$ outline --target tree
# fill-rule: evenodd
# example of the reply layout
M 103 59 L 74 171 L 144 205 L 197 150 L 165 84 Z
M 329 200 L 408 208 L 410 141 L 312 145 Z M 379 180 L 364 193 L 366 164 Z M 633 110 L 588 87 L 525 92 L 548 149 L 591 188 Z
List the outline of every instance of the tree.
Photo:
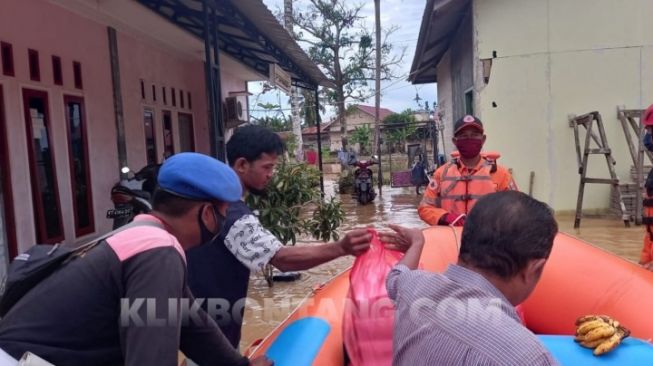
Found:
M 269 230 L 284 244 L 295 245 L 298 235 L 310 235 L 317 239 L 325 241 L 338 239 L 337 229 L 345 218 L 339 202 L 332 199 L 328 201 L 323 201 L 319 187 L 319 171 L 303 163 L 295 164 L 283 162 L 279 167 L 268 187 L 266 195 L 248 195 L 247 202 L 250 207 L 259 211 L 259 218 L 263 226 Z
M 407 109 L 400 113 L 394 113 L 387 116 L 383 122 L 387 125 L 396 125 L 396 127 L 390 126 L 387 127 L 387 139 L 392 145 L 400 144 L 405 145 L 406 141 L 416 133 L 417 129 L 415 125 L 416 119 L 411 109 Z M 405 150 L 402 146 L 401 151 Z
M 261 108 L 265 111 L 265 115 L 260 118 L 251 117 L 255 124 L 263 126 L 271 129 L 276 132 L 287 131 L 292 128 L 292 124 L 291 120 L 286 117 L 281 110 L 280 105 L 268 103 L 258 103 L 257 106 Z M 271 113 L 275 114 L 272 116 L 268 115 Z
M 351 99 L 363 101 L 371 96 L 369 82 L 374 80 L 374 55 L 376 48 L 373 44 L 372 32 L 364 26 L 360 13 L 362 5 L 356 5 L 347 0 L 308 0 L 308 4 L 303 12 L 296 11 L 293 15 L 295 28 L 299 30 L 293 34 L 295 39 L 302 45 L 307 47 L 308 55 L 325 73 L 328 79 L 335 85 L 334 89 L 326 92 L 328 101 L 337 106 L 337 117 L 340 121 L 343 148 L 347 147 L 347 127 L 345 118 L 345 102 Z M 393 46 L 387 42 L 388 36 L 399 28 L 390 26 L 384 33 L 381 49 L 382 62 L 381 67 L 382 80 L 391 80 L 397 77 L 391 71 L 403 60 L 404 52 L 399 55 L 393 54 Z
M 303 163 L 289 164 L 284 160 L 273 177 L 265 195 L 248 195 L 247 200 L 248 205 L 258 211 L 261 224 L 277 237 L 285 245 L 295 245 L 299 235 L 309 235 L 322 241 L 337 240 L 338 236 L 337 230 L 344 219 L 344 213 L 339 202 L 332 197 L 328 202 L 323 199 L 319 187 L 319 171 Z M 263 271 L 269 285 L 272 286 L 272 268 L 269 264 Z
M 368 151 L 372 134 L 372 130 L 368 124 L 363 125 L 355 127 L 354 131 L 352 131 L 351 139 L 352 143 L 357 143 L 360 145 L 361 153 Z

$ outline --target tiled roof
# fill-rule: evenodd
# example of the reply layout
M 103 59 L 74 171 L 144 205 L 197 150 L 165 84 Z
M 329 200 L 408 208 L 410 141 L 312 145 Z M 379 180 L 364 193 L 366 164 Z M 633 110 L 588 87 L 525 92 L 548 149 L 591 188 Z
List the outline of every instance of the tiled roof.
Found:
M 373 106 L 361 105 L 360 104 L 355 106 L 363 112 L 375 117 L 375 107 Z M 381 107 L 379 111 L 379 117 L 382 122 L 388 115 L 396 113 L 386 108 Z
M 302 135 L 308 135 L 317 134 L 317 126 L 311 126 L 313 127 L 309 127 L 302 129 Z M 321 124 L 321 132 L 329 132 L 330 126 L 337 121 L 335 119 L 323 124 Z

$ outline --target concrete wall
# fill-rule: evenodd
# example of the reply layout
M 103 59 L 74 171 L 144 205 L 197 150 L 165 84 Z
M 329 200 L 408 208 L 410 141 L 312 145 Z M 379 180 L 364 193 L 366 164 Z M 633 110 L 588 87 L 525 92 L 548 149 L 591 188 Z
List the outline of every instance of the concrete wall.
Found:
M 451 43 L 450 50 L 451 54 L 452 94 L 452 120 L 454 121 L 460 118 L 466 114 L 465 105 L 465 95 L 468 91 L 473 90 L 474 83 L 473 74 L 473 67 L 474 63 L 472 42 L 473 38 L 472 33 L 473 24 L 471 11 L 464 18 L 459 26 L 457 33 Z
M 444 130 L 444 146 L 445 154 L 450 153 L 454 148 L 450 139 L 453 137 L 453 107 L 452 84 L 451 61 L 451 54 L 448 50 L 437 66 L 437 72 L 438 78 L 437 87 L 438 109 Z
M 108 223 L 98 210 L 109 208 L 109 191 L 117 176 L 116 136 L 114 125 L 109 58 L 106 28 L 63 10 L 59 7 L 42 1 L 29 0 L 0 2 L 0 39 L 13 45 L 15 77 L 0 76 L 4 89 L 11 176 L 17 239 L 19 252 L 24 250 L 36 241 L 28 156 L 28 147 L 22 97 L 22 89 L 27 88 L 46 91 L 48 95 L 50 122 L 50 134 L 56 169 L 64 232 L 67 240 L 75 240 L 72 198 L 65 115 L 63 100 L 64 94 L 82 96 L 85 102 L 91 179 L 93 186 L 93 200 L 96 211 L 95 220 L 96 229 L 108 228 Z M 41 82 L 32 82 L 28 75 L 27 48 L 39 51 Z M 59 86 L 53 84 L 51 55 L 61 56 L 64 85 Z M 73 60 L 81 62 L 84 90 L 73 88 L 72 64 Z
M 204 70 L 202 61 L 176 56 L 173 52 L 152 47 L 125 34 L 119 34 L 118 41 L 122 92 L 125 117 L 126 136 L 129 166 L 135 171 L 146 164 L 145 133 L 143 122 L 143 112 L 146 107 L 154 111 L 157 157 L 161 161 L 164 153 L 163 134 L 163 110 L 171 112 L 174 132 L 178 131 L 178 112 L 189 113 L 193 115 L 196 151 L 206 153 L 210 152 L 208 139 L 203 137 L 208 135 L 207 113 L 197 113 L 206 110 L 206 98 L 204 88 Z M 191 92 L 192 109 L 188 109 L 187 92 Z M 163 103 L 162 87 L 166 87 L 167 103 Z M 179 145 L 179 134 L 173 133 L 176 149 Z M 145 85 L 145 100 L 141 95 L 141 79 Z M 176 94 L 174 107 L 171 94 L 173 87 Z M 180 90 L 184 96 L 184 108 L 181 107 Z M 152 85 L 156 91 L 156 102 L 153 98 Z
M 50 116 L 50 132 L 55 161 L 65 240 L 69 242 L 86 240 L 75 236 L 72 193 L 68 153 L 67 129 L 63 101 L 64 94 L 84 97 L 88 135 L 90 170 L 96 232 L 90 235 L 108 231 L 112 222 L 105 218 L 106 210 L 112 207 L 109 195 L 112 185 L 117 181 L 119 173 L 107 31 L 107 24 L 73 12 L 49 2 L 37 0 L 9 0 L 0 2 L 0 41 L 12 43 L 15 69 L 15 77 L 0 75 L 0 83 L 3 87 L 10 157 L 10 165 L 18 250 L 22 252 L 36 241 L 28 156 L 25 119 L 23 114 L 22 89 L 29 88 L 47 92 Z M 118 44 L 128 161 L 131 169 L 139 169 L 146 163 L 143 117 L 143 108 L 151 108 L 154 112 L 158 160 L 163 157 L 162 111 L 171 111 L 175 148 L 179 149 L 178 112 L 192 113 L 196 151 L 209 153 L 206 97 L 204 83 L 204 68 L 201 56 L 177 51 L 171 47 L 163 47 L 160 42 L 130 31 L 118 31 Z M 246 84 L 229 65 L 222 70 L 223 96 L 228 96 L 229 91 L 246 91 Z M 27 48 L 39 51 L 41 82 L 30 81 L 28 70 Z M 61 56 L 64 86 L 53 84 L 51 55 Z M 78 61 L 82 64 L 83 90 L 74 89 L 72 61 Z M 176 88 L 176 106 L 172 106 L 171 88 Z M 163 104 L 162 87 L 167 89 L 167 104 Z M 181 108 L 179 90 L 183 90 L 185 102 Z M 141 79 L 145 84 L 145 100 L 141 95 Z M 188 106 L 187 91 L 191 93 L 192 109 Z M 155 86 L 157 97 L 155 102 L 151 85 Z M 174 28 L 172 32 L 184 32 Z M 164 20 L 154 17 L 155 22 Z
M 653 55 L 653 36 L 648 27 L 648 15 L 653 14 L 653 2 L 645 0 L 628 0 L 617 2 L 606 0 L 508 0 L 478 1 L 473 2 L 476 73 L 480 70 L 478 63 L 480 59 L 493 59 L 489 83 L 485 86 L 477 82 L 479 116 L 485 121 L 488 138 L 486 148 L 501 151 L 501 162 L 514 170 L 515 179 L 522 190 L 527 191 L 530 172 L 535 171 L 534 196 L 549 203 L 557 210 L 575 210 L 579 178 L 575 154 L 573 131 L 568 125 L 568 114 L 581 114 L 596 110 L 602 115 L 610 146 L 613 150 L 617 173 L 624 180 L 630 180 L 631 161 L 622 129 L 616 117 L 617 105 L 632 109 L 645 107 L 653 102 L 653 64 L 647 62 Z M 585 194 L 584 209 L 598 209 L 609 207 L 609 186 L 589 184 Z M 591 156 L 589 176 L 608 177 L 607 165 L 601 155 Z

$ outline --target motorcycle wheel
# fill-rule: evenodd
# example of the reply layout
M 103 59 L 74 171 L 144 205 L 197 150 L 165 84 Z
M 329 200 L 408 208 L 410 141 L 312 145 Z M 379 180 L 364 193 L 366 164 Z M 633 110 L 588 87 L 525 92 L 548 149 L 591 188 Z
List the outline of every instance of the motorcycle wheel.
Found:
M 369 196 L 369 192 L 367 191 L 363 191 L 365 192 L 360 192 L 359 197 L 359 202 L 364 205 L 365 204 L 366 204 L 370 201 Z

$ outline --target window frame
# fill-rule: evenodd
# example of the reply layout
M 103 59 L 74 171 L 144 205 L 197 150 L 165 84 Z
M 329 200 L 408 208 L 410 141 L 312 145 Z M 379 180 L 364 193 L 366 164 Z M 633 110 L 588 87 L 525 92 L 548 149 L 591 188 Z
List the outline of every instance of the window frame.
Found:
M 0 42 L 0 63 L 2 66 L 2 74 L 5 76 L 15 77 L 15 66 L 13 54 L 13 47 L 11 43 L 4 42 Z
M 35 89 L 23 88 L 22 93 L 24 117 L 24 121 L 26 125 L 26 132 L 28 151 L 31 189 L 34 208 L 35 225 L 37 237 L 37 242 L 44 244 L 53 244 L 61 242 L 65 239 L 65 233 L 63 229 L 63 223 L 59 190 L 57 176 L 56 161 L 55 156 L 56 152 L 52 144 L 52 124 L 49 103 L 49 97 L 47 92 Z M 42 98 L 44 101 L 44 110 L 46 126 L 48 130 L 48 144 L 51 148 L 50 158 L 51 162 L 53 179 L 53 187 L 57 209 L 60 235 L 53 237 L 48 237 L 47 230 L 44 204 L 39 189 L 37 185 L 40 181 L 37 176 L 36 165 L 33 146 L 34 140 L 34 134 L 28 101 L 32 97 Z
M 182 112 L 178 112 L 177 115 L 177 128 L 180 141 L 179 145 L 179 152 L 184 152 L 189 151 L 194 152 L 196 148 L 196 144 L 194 132 L 195 132 L 194 117 L 192 113 Z M 190 121 L 191 150 L 182 150 L 182 145 L 181 147 L 182 142 L 181 140 L 182 136 L 181 131 L 181 124 L 182 118 L 179 118 L 183 115 L 188 116 Z
M 39 51 L 32 49 L 28 49 L 28 69 L 30 80 L 33 81 L 40 82 L 41 80 L 40 66 Z
M 171 135 L 170 138 L 171 155 L 174 155 L 176 153 L 176 149 L 174 135 L 174 126 L 172 118 L 172 112 L 169 110 L 161 110 L 162 120 L 162 125 L 163 143 L 163 147 L 164 155 L 167 153 L 166 148 L 167 150 L 166 134 L 165 136 L 166 130 L 166 117 L 169 118 L 170 127 L 169 130 Z
M 156 117 L 155 108 L 146 106 L 142 110 L 142 117 L 143 129 L 145 140 L 145 145 L 146 163 L 147 165 L 154 164 L 158 163 L 157 136 L 156 131 Z M 147 112 L 151 113 L 151 124 L 152 122 L 151 129 L 153 143 L 154 155 L 153 157 L 155 159 L 151 162 L 148 155 L 148 144 L 147 133 L 145 123 L 145 113 Z
M 76 89 L 83 90 L 83 80 L 82 67 L 81 62 L 77 61 L 73 61 L 73 74 L 74 86 Z
M 62 64 L 60 56 L 52 55 L 51 60 L 52 58 L 53 82 L 54 84 L 59 86 L 63 86 L 63 79 Z
M 68 140 L 68 150 L 69 164 L 71 183 L 71 190 L 73 202 L 75 229 L 75 235 L 78 237 L 95 232 L 95 220 L 92 191 L 92 184 L 90 170 L 90 161 L 88 141 L 88 125 L 86 119 L 85 103 L 83 97 L 65 94 L 63 98 L 66 120 L 66 128 Z M 80 112 L 82 135 L 81 137 L 83 146 L 82 151 L 85 161 L 85 176 L 87 184 L 86 193 L 88 197 L 87 210 L 89 213 L 89 224 L 85 227 L 79 227 L 78 218 L 79 205 L 75 194 L 77 186 L 75 175 L 72 146 L 72 137 L 71 135 L 69 110 L 68 103 L 78 103 L 80 106 Z

